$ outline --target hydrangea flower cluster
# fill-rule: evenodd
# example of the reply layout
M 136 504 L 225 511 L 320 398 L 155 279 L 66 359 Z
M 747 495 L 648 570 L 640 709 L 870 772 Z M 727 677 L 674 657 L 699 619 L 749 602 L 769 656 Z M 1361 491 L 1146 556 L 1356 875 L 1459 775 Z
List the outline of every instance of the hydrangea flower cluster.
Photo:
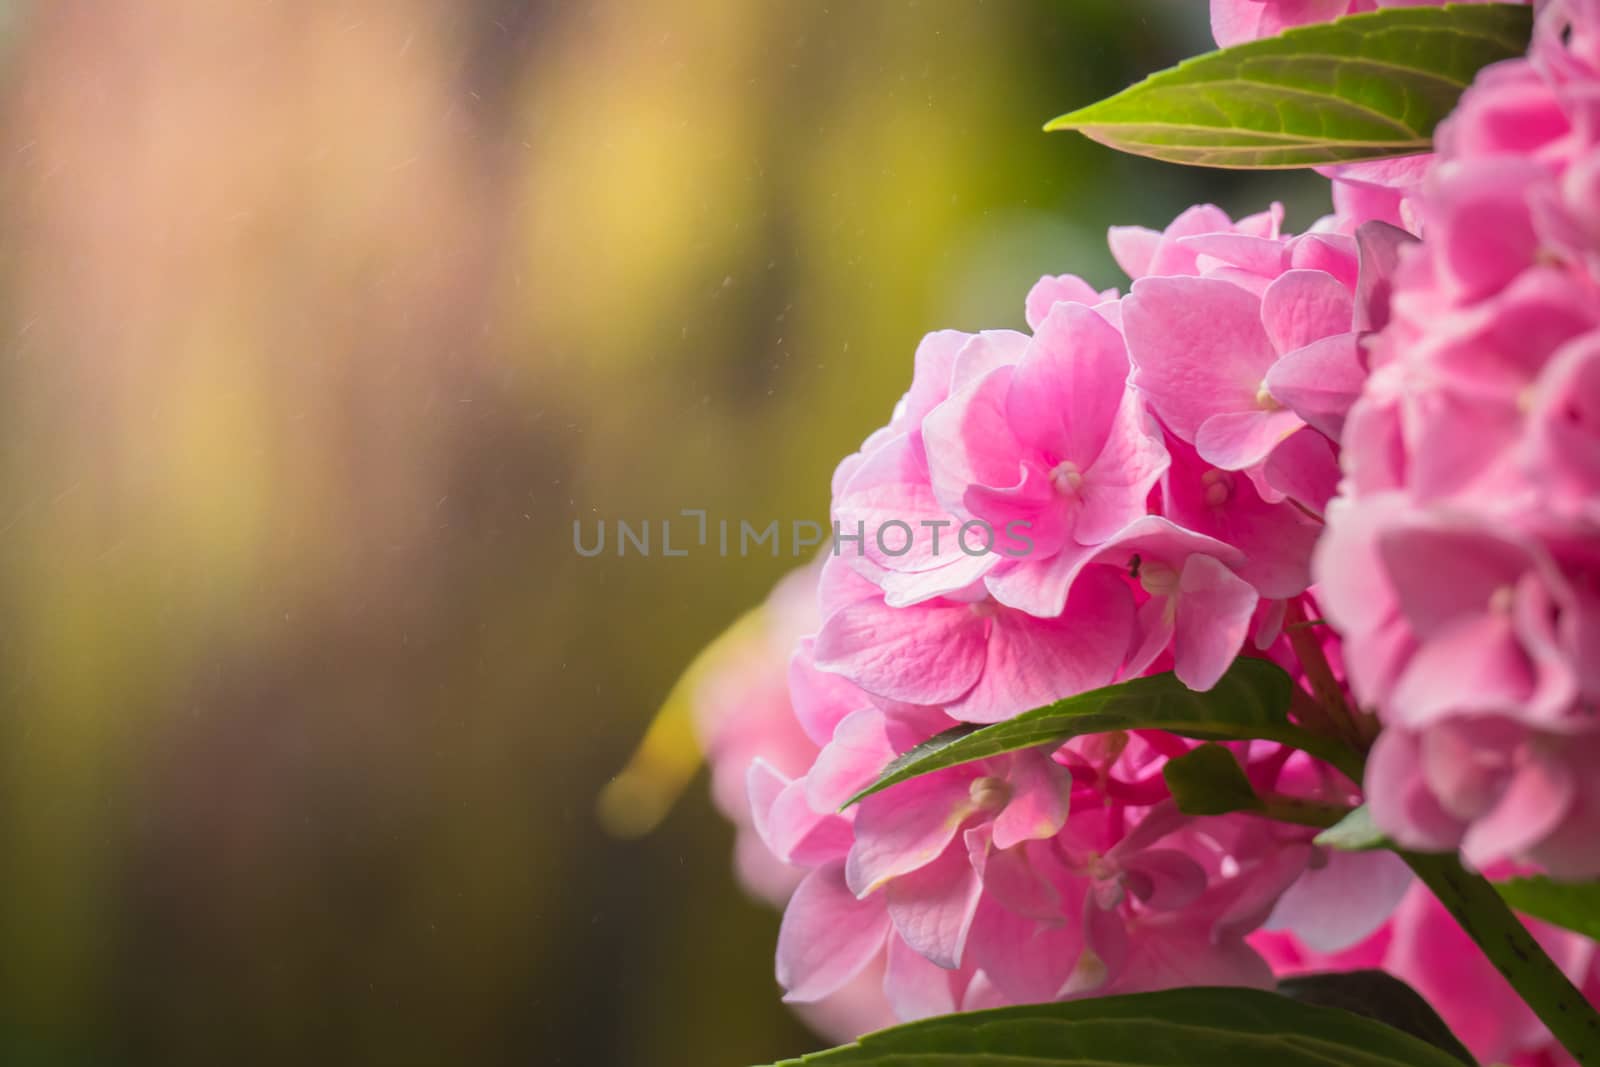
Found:
M 1422 189 L 1423 241 L 1399 250 L 1386 326 L 1364 349 L 1371 375 L 1349 414 L 1344 456 L 1348 477 L 1315 557 L 1326 613 L 1342 635 L 1352 689 L 1384 721 L 1365 783 L 1376 820 L 1398 842 L 1418 849 L 1455 849 L 1477 867 L 1519 858 L 1566 879 L 1600 874 L 1600 610 L 1600 141 L 1600 7 L 1591 2 L 1548 9 L 1529 57 L 1486 68 L 1438 135 L 1439 160 Z
M 776 973 L 789 1001 L 821 1006 L 820 1025 L 846 1037 L 873 1023 L 987 1007 L 1191 985 L 1269 985 L 1279 973 L 1325 965 L 1384 965 L 1430 994 L 1478 1054 L 1527 1066 L 1566 1062 L 1531 1015 L 1467 1010 L 1510 994 L 1492 967 L 1460 967 L 1440 907 L 1391 852 L 1337 853 L 1313 844 L 1314 830 L 1244 814 L 1196 816 L 1180 813 L 1161 772 L 1197 742 L 1153 729 L 1091 736 L 935 771 L 846 804 L 897 757 L 952 727 L 994 724 L 1064 697 L 1160 671 L 1207 691 L 1240 655 L 1270 658 L 1293 676 L 1303 724 L 1331 688 L 1363 746 L 1375 736 L 1364 783 L 1277 742 L 1227 744 L 1257 794 L 1371 808 L 1378 827 L 1407 848 L 1455 851 L 1481 870 L 1512 864 L 1571 880 L 1600 869 L 1600 535 L 1600 0 L 1575 0 L 1543 9 L 1530 57 L 1485 69 L 1426 157 L 1338 169 L 1332 214 L 1301 234 L 1285 232 L 1281 207 L 1236 220 L 1209 204 L 1188 209 L 1163 230 L 1113 227 L 1109 246 L 1132 283 L 1126 294 L 1067 275 L 1043 277 L 1023 300 L 1028 331 L 933 332 L 916 349 L 911 384 L 888 421 L 838 466 L 831 489 L 836 551 L 786 582 L 768 606 L 788 662 L 771 645 L 712 682 L 706 731 L 719 803 L 740 825 L 740 867 L 753 887 L 786 903 Z M 1384 0 L 1212 0 L 1213 25 L 1222 44 L 1379 6 Z M 1543 928 L 1537 933 L 1589 996 L 1600 992 L 1600 960 L 1585 939 Z

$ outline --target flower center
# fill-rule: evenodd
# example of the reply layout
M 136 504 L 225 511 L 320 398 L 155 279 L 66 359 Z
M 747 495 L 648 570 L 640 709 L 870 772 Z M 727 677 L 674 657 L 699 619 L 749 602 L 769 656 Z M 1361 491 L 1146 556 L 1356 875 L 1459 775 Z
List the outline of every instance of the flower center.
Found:
M 1509 584 L 1495 589 L 1489 598 L 1488 607 L 1491 613 L 1504 616 L 1511 614 L 1514 601 L 1514 590 Z
M 974 780 L 971 784 L 969 792 L 970 798 L 975 807 L 984 812 L 997 812 L 1004 808 L 1011 798 L 1011 788 L 1005 780 L 991 776 L 984 776 Z
M 1153 597 L 1169 597 L 1177 591 L 1179 578 L 1178 572 L 1172 566 L 1159 562 L 1147 562 L 1140 567 L 1139 580 L 1143 589 Z
M 1263 380 L 1258 389 L 1255 396 L 1255 405 L 1263 411 L 1274 411 L 1282 408 L 1282 404 L 1277 401 L 1271 394 Z
M 1213 467 L 1201 476 L 1201 483 L 1204 488 L 1203 496 L 1207 506 L 1218 507 L 1225 503 L 1231 496 L 1232 477 L 1228 473 Z
M 1074 463 L 1070 461 L 1064 461 L 1052 469 L 1050 476 L 1051 481 L 1058 492 L 1067 495 L 1076 494 L 1083 485 L 1084 479 L 1080 468 Z

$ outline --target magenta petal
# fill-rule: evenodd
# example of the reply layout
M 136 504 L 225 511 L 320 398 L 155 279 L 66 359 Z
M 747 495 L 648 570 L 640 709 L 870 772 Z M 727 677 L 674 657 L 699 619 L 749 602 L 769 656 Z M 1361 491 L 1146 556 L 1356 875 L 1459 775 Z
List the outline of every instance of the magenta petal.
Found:
M 847 883 L 860 897 L 870 894 L 891 880 L 917 870 L 940 856 L 954 839 L 964 821 L 974 810 L 969 793 L 973 772 L 966 768 L 956 768 L 915 778 L 863 799 L 858 807 L 855 822 L 855 842 L 846 864 Z
M 932 863 L 890 882 L 885 890 L 887 907 L 896 931 L 909 947 L 938 966 L 949 969 L 960 967 L 969 932 L 982 892 L 982 884 L 968 860 L 964 847 L 952 847 Z
M 776 962 L 776 978 L 786 991 L 785 1001 L 801 1003 L 814 1002 L 841 988 L 880 954 L 891 925 L 881 899 L 858 900 L 845 886 L 842 864 L 833 863 L 813 871 L 799 884 L 785 911 L 779 933 Z
M 892 608 L 879 601 L 863 601 L 849 605 L 828 617 L 815 639 L 814 656 L 819 669 L 843 675 L 867 691 L 889 699 L 927 706 L 947 705 L 963 696 L 981 676 L 986 653 L 985 622 L 968 605 L 936 601 L 905 608 Z
M 1122 864 L 1130 889 L 1146 907 L 1159 911 L 1179 911 L 1195 901 L 1207 887 L 1207 873 L 1194 858 L 1177 849 L 1151 848 L 1137 853 Z
M 1204 691 L 1214 686 L 1243 647 L 1259 597 L 1255 590 L 1218 560 L 1206 555 L 1193 555 L 1184 565 L 1180 578 L 1174 640 L 1175 673 L 1191 690 Z

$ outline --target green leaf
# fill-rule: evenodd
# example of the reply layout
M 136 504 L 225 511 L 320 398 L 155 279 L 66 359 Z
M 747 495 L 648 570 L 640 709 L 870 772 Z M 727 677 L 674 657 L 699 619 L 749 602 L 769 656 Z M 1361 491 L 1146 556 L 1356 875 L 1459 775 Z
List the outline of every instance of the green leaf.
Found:
M 1344 851 L 1365 851 L 1390 847 L 1390 842 L 1374 824 L 1368 807 L 1363 805 L 1356 808 L 1337 824 L 1322 832 L 1314 839 L 1314 843 Z
M 1052 120 L 1045 130 L 1073 129 L 1115 149 L 1171 162 L 1227 168 L 1292 168 L 1381 158 L 1430 151 L 1434 128 L 1453 108 L 1479 68 L 1525 53 L 1531 33 L 1531 8 L 1512 4 L 1456 4 L 1438 8 L 1392 8 L 1305 27 L 1193 58 L 1102 101 Z
M 1492 884 L 1504 900 L 1514 909 L 1525 914 L 1579 933 L 1593 940 L 1600 941 L 1600 882 L 1559 882 L 1543 876 L 1517 878 Z
M 1329 762 L 1359 780 L 1359 757 L 1336 742 L 1308 732 L 1291 723 L 1287 716 L 1293 682 L 1282 669 L 1264 659 L 1240 658 L 1209 692 L 1195 692 L 1169 672 L 1086 692 L 1022 714 L 1004 722 L 976 729 L 967 725 L 941 733 L 892 761 L 872 784 L 849 800 L 845 807 L 890 786 L 933 771 L 1013 751 L 1040 746 L 1057 746 L 1072 737 L 1103 732 L 1140 729 L 1162 730 L 1204 740 L 1273 740 L 1297 747 Z
M 1428 1002 L 1405 982 L 1381 970 L 1358 970 L 1345 972 L 1302 975 L 1280 981 L 1277 992 L 1302 1003 L 1341 1009 L 1369 1018 L 1409 1034 L 1447 1053 L 1464 1064 L 1475 1065 L 1476 1061 Z
M 1264 805 L 1233 755 L 1219 744 L 1207 743 L 1178 758 L 1169 761 L 1163 768 L 1163 776 L 1180 810 L 1189 815 L 1220 815 L 1243 811 L 1264 811 Z
M 1342 1009 L 1310 1005 L 1264 991 L 1234 988 L 1189 988 L 1142 994 L 1017 1007 L 934 1018 L 868 1035 L 851 1045 L 785 1062 L 776 1067 L 836 1067 L 1238 1067 L 1243 1064 L 1285 1067 L 1461 1067 L 1457 1059 L 1410 1035 Z

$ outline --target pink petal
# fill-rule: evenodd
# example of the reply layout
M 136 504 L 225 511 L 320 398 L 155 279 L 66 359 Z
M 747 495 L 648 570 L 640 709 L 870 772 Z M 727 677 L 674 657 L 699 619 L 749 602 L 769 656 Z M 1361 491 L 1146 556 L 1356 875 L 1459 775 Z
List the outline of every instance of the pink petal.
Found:
M 1498 860 L 1523 856 L 1561 824 L 1573 806 L 1578 790 L 1571 768 L 1557 758 L 1535 754 L 1515 772 L 1509 785 L 1491 812 L 1470 825 L 1463 836 L 1461 847 L 1464 860 L 1480 869 Z
M 900 937 L 890 937 L 883 988 L 897 1019 L 905 1022 L 955 1012 L 960 1005 L 958 997 L 959 976 L 935 964 L 910 947 Z
M 1086 282 L 1074 274 L 1041 277 L 1028 292 L 1025 303 L 1026 320 L 1030 329 L 1037 331 L 1057 303 L 1070 302 L 1091 306 L 1101 302 L 1101 295 Z
M 1288 352 L 1267 372 L 1265 386 L 1274 399 L 1285 405 L 1308 424 L 1335 441 L 1339 439 L 1346 415 L 1360 393 L 1367 375 L 1361 364 L 1355 333 L 1343 333 L 1323 338 Z
M 1068 978 L 1081 952 L 1083 943 L 1081 927 L 1075 923 L 1053 926 L 1020 916 L 985 898 L 980 905 L 969 935 L 967 947 L 970 961 L 981 969 L 1010 1003 L 1035 1003 L 1051 1001 Z
M 965 722 L 997 722 L 1070 695 L 1109 684 L 1117 676 L 1131 636 L 1134 608 L 1129 590 L 1114 573 L 1098 567 L 1079 576 L 1072 589 L 1061 620 L 1036 619 L 1021 612 L 1001 608 L 993 614 L 983 674 L 967 694 L 944 705 L 949 715 Z
M 814 653 L 818 669 L 840 674 L 872 693 L 894 700 L 929 706 L 947 705 L 963 696 L 983 674 L 986 651 L 986 623 L 968 605 L 938 601 L 905 608 L 892 608 L 879 601 L 860 601 L 829 615 L 816 638 Z
M 1364 783 L 1367 800 L 1377 827 L 1402 846 L 1425 851 L 1453 851 L 1460 842 L 1463 824 L 1445 812 L 1428 788 L 1422 774 L 1418 740 L 1400 728 L 1390 727 L 1380 734 L 1370 753 Z
M 1262 464 L 1277 446 L 1304 425 L 1298 415 L 1287 409 L 1267 410 L 1256 408 L 1248 411 L 1225 411 L 1208 417 L 1201 426 L 1194 440 L 1197 451 L 1206 461 L 1222 469 L 1239 471 Z
M 837 726 L 851 712 L 870 705 L 870 701 L 862 691 L 842 677 L 818 670 L 813 661 L 813 638 L 803 638 L 791 659 L 788 676 L 790 702 L 795 716 L 806 736 L 819 746 L 826 745 L 834 736 Z
M 1194 858 L 1177 849 L 1151 848 L 1137 853 L 1122 864 L 1131 891 L 1146 907 L 1160 911 L 1176 911 L 1185 908 L 1203 893 L 1207 885 L 1207 873 Z
M 1176 435 L 1191 443 L 1207 419 L 1220 412 L 1256 410 L 1256 398 L 1264 376 L 1277 357 L 1262 327 L 1259 301 L 1251 293 L 1227 282 L 1194 277 L 1148 277 L 1137 281 L 1123 304 L 1124 329 L 1135 370 L 1132 383 L 1146 394 L 1157 414 Z
M 1204 691 L 1213 687 L 1239 653 L 1248 634 L 1252 616 L 1259 597 L 1255 590 L 1220 561 L 1205 555 L 1193 555 L 1184 565 L 1180 578 L 1174 640 L 1175 673 L 1191 690 Z
M 1083 475 L 1084 480 L 1080 492 L 1082 504 L 1072 531 L 1073 539 L 1082 545 L 1094 545 L 1105 541 L 1149 511 L 1149 493 L 1170 465 L 1170 456 L 1140 397 L 1130 390 L 1123 396 L 1104 446 Z
M 1328 336 L 1350 333 L 1353 322 L 1353 300 L 1350 291 L 1331 275 L 1322 271 L 1297 269 L 1284 272 L 1269 285 L 1263 294 L 1261 306 L 1262 323 L 1275 350 L 1279 353 L 1287 353 Z
M 982 892 L 982 884 L 968 861 L 965 847 L 948 848 L 941 857 L 919 869 L 891 881 L 885 891 L 888 910 L 896 931 L 907 946 L 938 966 L 952 970 L 961 964 L 968 935 Z
M 839 723 L 832 741 L 823 747 L 806 777 L 808 802 L 816 812 L 835 813 L 852 796 L 874 780 L 897 754 L 886 734 L 884 716 L 880 710 L 870 707 L 852 713 Z
M 776 974 L 788 1002 L 807 1003 L 816 1001 L 843 987 L 881 952 L 890 927 L 889 917 L 881 899 L 858 900 L 845 886 L 842 864 L 834 863 L 814 870 L 799 885 L 785 910 L 778 938 Z
M 969 794 L 970 782 L 976 775 L 968 768 L 956 768 L 911 779 L 864 799 L 858 807 L 855 822 L 855 842 L 846 864 L 846 883 L 860 896 L 867 896 L 893 879 L 917 870 L 939 857 L 954 839 L 964 821 L 974 810 Z
M 1071 778 L 1066 769 L 1038 751 L 1030 750 L 1014 754 L 1006 778 L 1011 794 L 1008 802 L 995 819 L 993 825 L 993 842 L 998 849 L 1009 849 L 1025 841 L 1050 838 L 1060 831 L 1068 816 Z
M 1130 368 L 1122 335 L 1090 307 L 1070 303 L 1056 306 L 1042 323 L 1027 354 L 1017 366 L 1004 404 L 1010 427 L 1021 439 L 1051 455 L 1058 461 L 1069 460 L 1086 469 L 1103 449 L 1125 392 Z
M 786 786 L 773 803 L 767 818 L 767 842 L 775 855 L 786 862 L 807 868 L 845 858 L 853 842 L 852 828 L 848 820 L 834 813 L 818 813 L 807 801 L 805 781 L 796 781 Z

